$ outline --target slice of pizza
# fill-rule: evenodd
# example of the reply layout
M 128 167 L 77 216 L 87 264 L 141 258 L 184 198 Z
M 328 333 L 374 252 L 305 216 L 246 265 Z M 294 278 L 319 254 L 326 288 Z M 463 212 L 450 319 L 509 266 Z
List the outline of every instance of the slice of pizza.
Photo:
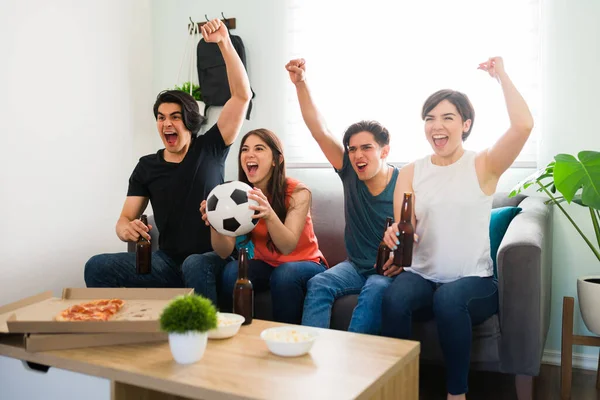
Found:
M 58 321 L 107 321 L 120 311 L 125 304 L 125 301 L 118 299 L 107 299 L 105 300 L 98 300 L 74 305 L 60 312 L 54 319 Z

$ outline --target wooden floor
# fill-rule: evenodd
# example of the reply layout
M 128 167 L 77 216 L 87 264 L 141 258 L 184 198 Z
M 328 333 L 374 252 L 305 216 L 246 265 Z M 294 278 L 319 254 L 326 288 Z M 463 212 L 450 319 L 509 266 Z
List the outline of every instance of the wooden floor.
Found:
M 517 400 L 514 384 L 514 376 L 495 373 L 481 372 L 472 372 L 469 379 L 469 392 L 467 396 L 467 400 Z M 421 365 L 420 384 L 420 400 L 446 400 L 445 370 L 441 367 L 426 365 Z M 560 400 L 560 366 L 542 365 L 540 376 L 535 381 L 535 400 Z M 596 390 L 596 371 L 573 369 L 571 400 L 600 400 L 600 390 Z

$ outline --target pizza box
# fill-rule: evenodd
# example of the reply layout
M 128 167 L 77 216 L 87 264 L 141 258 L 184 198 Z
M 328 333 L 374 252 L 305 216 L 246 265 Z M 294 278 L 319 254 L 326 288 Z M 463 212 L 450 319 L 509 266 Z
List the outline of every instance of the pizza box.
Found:
M 25 334 L 23 343 L 26 351 L 33 352 L 82 348 L 126 344 L 132 344 L 164 341 L 168 341 L 168 333 L 157 332 L 155 333 L 78 333 L 56 334 Z
M 39 295 L 30 297 L 0 308 L 0 332 L 9 333 L 26 333 L 30 334 L 45 333 L 136 333 L 161 333 L 159 323 L 159 316 L 166 305 L 176 296 L 194 293 L 193 289 L 149 288 L 64 288 L 61 298 L 53 297 L 51 292 L 46 292 Z M 110 321 L 55 321 L 55 316 L 65 309 L 73 305 L 95 300 L 118 298 L 126 301 L 123 307 Z

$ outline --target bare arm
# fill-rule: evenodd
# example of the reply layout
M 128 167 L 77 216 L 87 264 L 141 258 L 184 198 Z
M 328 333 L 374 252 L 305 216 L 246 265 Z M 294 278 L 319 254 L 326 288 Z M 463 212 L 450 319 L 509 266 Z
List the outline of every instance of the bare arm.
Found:
M 252 208 L 259 210 L 259 214 L 256 215 L 257 218 L 264 218 L 266 223 L 267 229 L 274 244 L 281 253 L 285 255 L 289 254 L 295 250 L 305 225 L 307 215 L 309 211 L 311 196 L 310 191 L 304 187 L 298 187 L 292 194 L 286 216 L 285 221 L 281 221 L 272 209 L 265 195 L 260 190 L 252 190 L 249 197 L 257 201 L 260 205 Z
M 492 147 L 482 153 L 483 161 L 483 174 L 479 174 L 483 184 L 488 181 L 497 181 L 500 177 L 513 163 L 522 150 L 532 131 L 534 122 L 530 111 L 525 101 L 505 72 L 502 58 L 498 57 L 492 57 L 487 62 L 480 64 L 479 68 L 486 71 L 500 82 L 504 96 L 510 121 L 510 125 L 508 129 Z
M 342 143 L 330 132 L 323 117 L 318 110 L 315 105 L 305 78 L 305 61 L 301 59 L 290 61 L 286 66 L 292 81 L 295 84 L 302 115 L 305 123 L 312 135 L 319 145 L 322 151 L 332 166 L 338 170 L 342 168 L 343 164 L 344 150 Z
M 231 255 L 235 246 L 235 238 L 223 235 L 219 233 L 212 227 L 208 221 L 206 213 L 206 199 L 201 202 L 200 210 L 203 220 L 206 225 L 210 227 L 211 237 L 211 244 L 215 252 L 223 259 L 224 259 Z
M 137 219 L 146 208 L 149 200 L 147 197 L 137 196 L 128 196 L 125 201 L 121 214 L 117 222 L 115 230 L 119 239 L 125 242 L 136 242 L 142 234 L 147 240 L 150 240 L 150 236 L 147 232 L 153 227 L 151 226 L 146 227 L 139 219 Z
M 227 74 L 231 93 L 231 97 L 224 106 L 218 119 L 217 124 L 226 145 L 232 144 L 235 140 L 242 126 L 248 105 L 251 98 L 251 91 L 248 77 L 243 64 L 232 43 L 227 30 L 223 23 L 220 20 L 216 19 L 202 26 L 202 34 L 205 41 L 208 42 L 217 43 L 225 61 Z

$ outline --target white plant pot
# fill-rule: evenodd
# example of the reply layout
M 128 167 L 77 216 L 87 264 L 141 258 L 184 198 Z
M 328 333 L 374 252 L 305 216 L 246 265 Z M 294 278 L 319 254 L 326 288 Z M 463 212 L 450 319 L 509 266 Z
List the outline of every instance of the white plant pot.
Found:
M 587 329 L 595 334 L 600 336 L 600 276 L 586 276 L 578 279 L 577 286 L 579 305 L 582 316 Z
M 207 343 L 207 332 L 202 332 L 190 331 L 185 333 L 169 333 L 168 337 L 171 352 L 175 361 L 181 364 L 190 364 L 199 361 L 202 357 L 205 351 Z
M 203 101 L 197 101 L 197 103 L 199 107 L 199 113 L 204 116 L 205 104 Z

